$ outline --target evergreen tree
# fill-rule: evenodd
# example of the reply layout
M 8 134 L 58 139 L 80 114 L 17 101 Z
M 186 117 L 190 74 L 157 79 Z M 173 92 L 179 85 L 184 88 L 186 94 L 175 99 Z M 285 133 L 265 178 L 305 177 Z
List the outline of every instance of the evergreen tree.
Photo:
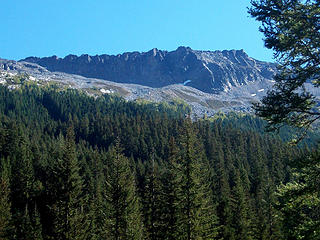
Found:
M 227 171 L 225 165 L 225 159 L 224 155 L 222 148 L 220 144 L 219 144 L 214 147 L 216 147 L 214 163 L 215 171 L 215 176 L 214 187 L 215 197 L 218 203 L 217 206 L 217 214 L 219 221 L 219 233 L 218 235 L 219 239 L 234 239 L 234 230 L 232 227 L 232 215 L 230 198 L 230 194 L 231 196 L 229 182 Z
M 160 207 L 156 205 L 160 202 L 155 198 L 158 198 L 158 187 L 156 177 L 156 172 L 154 164 L 154 153 L 149 164 L 147 164 L 147 167 L 145 175 L 146 181 L 145 179 L 145 184 L 143 197 L 141 201 L 143 206 L 144 224 L 147 239 L 158 239 L 157 236 L 158 231 L 157 230 L 157 222 L 158 214 L 157 212 L 159 208 Z
M 269 129 L 278 129 L 285 124 L 290 124 L 294 126 L 300 127 L 304 126 L 309 127 L 314 122 L 320 119 L 319 100 L 305 87 L 307 82 L 316 88 L 320 86 L 319 76 L 320 72 L 320 60 L 318 52 L 320 46 L 319 39 L 320 35 L 319 20 L 319 15 L 320 9 L 318 0 L 310 0 L 306 1 L 302 0 L 251 0 L 252 6 L 249 11 L 250 15 L 263 24 L 260 30 L 265 36 L 264 42 L 266 47 L 275 51 L 274 55 L 278 61 L 279 65 L 279 72 L 274 78 L 276 82 L 274 89 L 268 92 L 267 96 L 263 98 L 262 103 L 255 106 L 257 115 L 267 119 Z
M 27 204 L 24 212 L 22 216 L 22 222 L 20 226 L 22 228 L 20 231 L 25 234 L 24 236 L 19 239 L 23 239 L 28 240 L 32 239 L 37 240 L 41 240 L 43 239 L 42 234 L 42 225 L 40 222 L 40 218 L 39 213 L 36 207 L 35 206 L 33 214 L 29 208 Z
M 106 207 L 105 212 L 106 216 L 105 221 L 106 221 L 105 236 L 106 239 L 113 239 L 117 240 L 122 239 L 142 239 L 143 229 L 139 203 L 134 175 L 131 170 L 128 159 L 122 153 L 118 139 L 116 145 L 109 150 L 108 167 L 106 171 L 106 189 L 105 193 Z
M 262 239 L 270 240 L 274 240 L 281 239 L 282 235 L 281 230 L 281 222 L 276 218 L 277 214 L 276 210 L 274 206 L 276 204 L 275 189 L 275 187 L 269 177 L 266 185 L 263 189 L 262 209 L 265 221 L 264 231 L 260 234 L 260 235 Z
M 170 220 L 172 206 L 168 206 L 173 203 L 170 193 L 172 193 L 169 189 L 169 186 L 165 186 L 161 174 L 159 165 L 155 162 L 154 158 L 154 152 L 152 152 L 151 161 L 147 162 L 145 177 L 146 178 L 142 196 L 142 200 L 144 217 L 144 223 L 146 239 L 170 239 L 171 234 L 170 227 L 170 223 L 172 223 Z M 170 178 L 168 178 L 165 184 L 169 184 Z
M 2 158 L 0 160 L 0 239 L 3 240 L 9 239 L 13 239 L 12 222 L 11 223 L 12 218 L 11 211 L 10 190 L 10 172 L 9 163 L 6 159 Z
M 187 119 L 184 123 L 179 136 L 179 153 L 176 160 L 174 172 L 175 176 L 176 192 L 176 200 L 175 204 L 177 217 L 177 226 L 176 239 L 213 239 L 216 237 L 217 231 L 215 224 L 217 219 L 214 213 L 214 209 L 211 192 L 208 183 L 208 173 L 204 167 L 203 163 L 204 159 L 203 151 L 196 143 L 196 136 L 190 119 Z
M 164 170 L 164 172 L 161 178 L 162 188 L 162 209 L 164 210 L 163 215 L 163 223 L 164 223 L 163 227 L 164 231 L 163 239 L 174 240 L 176 235 L 177 229 L 177 207 L 174 205 L 177 201 L 177 187 L 175 179 L 176 177 L 175 172 L 177 161 L 178 154 L 178 150 L 177 146 L 173 137 L 171 137 L 169 141 L 169 147 L 170 145 L 168 156 L 168 161 Z
M 281 185 L 277 192 L 278 201 L 276 205 L 277 213 L 282 223 L 282 228 L 286 239 L 313 239 L 315 240 L 320 239 L 320 186 L 319 176 L 320 170 L 320 154 L 318 150 L 303 159 L 299 159 L 295 171 L 295 180 L 284 185 Z
M 234 238 L 241 240 L 248 240 L 253 239 L 252 235 L 253 235 L 251 227 L 252 223 L 252 218 L 251 220 L 252 214 L 250 211 L 250 203 L 247 198 L 243 189 L 239 171 L 235 169 L 232 170 L 233 177 L 232 181 L 234 181 L 230 197 L 232 213 L 232 226 L 234 230 Z
M 104 196 L 105 192 L 105 177 L 103 171 L 104 170 L 102 161 L 105 157 L 105 153 L 98 154 L 98 152 L 96 148 L 92 156 L 93 166 L 92 174 L 93 173 L 91 180 L 93 182 L 94 188 L 91 194 L 90 199 L 90 224 L 89 228 L 90 232 L 90 240 L 96 240 L 103 239 L 105 235 L 104 236 L 105 228 L 105 208 L 106 208 L 103 196 Z
M 30 239 L 34 238 L 34 230 L 32 224 L 32 204 L 35 200 L 35 198 L 38 186 L 38 183 L 35 179 L 33 165 L 33 155 L 30 148 L 30 145 L 26 136 L 21 134 L 18 142 L 19 146 L 16 150 L 16 154 L 12 158 L 12 171 L 14 180 L 12 184 L 12 205 L 14 209 L 13 214 L 13 220 L 15 225 L 16 233 L 16 238 L 21 239 Z
M 42 230 L 41 217 L 38 209 L 36 205 L 34 208 L 34 212 L 32 216 L 33 221 L 32 222 L 33 235 L 32 239 L 42 240 L 43 238 L 42 234 Z
M 54 221 L 54 233 L 56 239 L 86 239 L 87 231 L 87 217 L 84 211 L 85 198 L 82 192 L 82 186 L 83 182 L 79 173 L 79 169 L 75 146 L 73 129 L 71 125 L 67 130 L 66 138 L 65 141 L 60 134 L 60 143 L 58 155 L 55 161 L 55 165 L 53 170 L 55 183 L 54 184 L 55 203 L 53 205 L 52 209 L 55 220 Z

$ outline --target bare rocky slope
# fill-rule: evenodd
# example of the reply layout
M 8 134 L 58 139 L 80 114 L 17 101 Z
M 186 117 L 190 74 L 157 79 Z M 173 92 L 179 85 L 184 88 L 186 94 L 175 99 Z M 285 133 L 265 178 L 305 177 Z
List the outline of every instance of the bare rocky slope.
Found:
M 220 111 L 227 112 L 231 111 L 250 112 L 251 108 L 252 102 L 258 101 L 273 84 L 272 80 L 264 78 L 244 84 L 236 86 L 228 86 L 227 90 L 214 93 L 207 93 L 190 86 L 182 84 L 173 84 L 157 88 L 137 84 L 123 83 L 118 83 L 106 80 L 94 78 L 89 78 L 78 75 L 59 72 L 52 72 L 37 64 L 28 62 L 0 59 L 0 84 L 6 85 L 10 88 L 18 88 L 20 83 L 21 75 L 24 75 L 23 79 L 36 82 L 39 86 L 54 82 L 64 88 L 72 88 L 81 89 L 91 95 L 97 96 L 103 94 L 117 94 L 129 101 L 142 100 L 157 102 L 163 102 L 182 101 L 191 106 L 194 117 L 201 117 L 205 115 L 211 116 Z
M 137 84 L 155 88 L 159 88 L 174 84 L 184 84 L 206 93 L 218 93 L 222 91 L 227 92 L 233 87 L 237 87 L 249 84 L 253 82 L 271 80 L 276 70 L 276 65 L 272 63 L 262 62 L 249 57 L 243 50 L 219 51 L 203 51 L 193 50 L 188 47 L 181 47 L 171 52 L 154 49 L 147 52 L 130 52 L 117 55 L 102 55 L 90 56 L 86 54 L 80 56 L 70 55 L 60 59 L 56 56 L 40 58 L 35 57 L 31 57 L 21 60 L 23 62 L 35 63 L 43 67 L 52 72 L 61 72 L 80 75 L 84 77 L 102 79 L 118 83 L 124 83 Z

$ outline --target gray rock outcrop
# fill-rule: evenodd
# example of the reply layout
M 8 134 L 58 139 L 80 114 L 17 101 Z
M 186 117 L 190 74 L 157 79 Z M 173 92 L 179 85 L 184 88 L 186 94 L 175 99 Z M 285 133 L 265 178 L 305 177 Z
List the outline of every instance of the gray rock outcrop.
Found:
M 217 93 L 222 91 L 226 92 L 233 87 L 245 85 L 251 82 L 267 80 L 271 80 L 276 71 L 276 65 L 272 63 L 262 62 L 249 57 L 243 50 L 219 51 L 203 51 L 193 50 L 188 47 L 181 47 L 171 52 L 154 49 L 147 52 L 130 52 L 117 55 L 102 55 L 90 56 L 86 54 L 79 56 L 73 55 L 69 55 L 64 58 L 59 58 L 56 56 L 40 58 L 34 57 L 29 57 L 20 61 L 38 64 L 53 72 L 62 72 L 80 75 L 85 77 L 103 79 L 119 83 L 132 83 L 157 88 L 173 84 L 182 84 L 187 82 L 187 85 L 208 93 Z

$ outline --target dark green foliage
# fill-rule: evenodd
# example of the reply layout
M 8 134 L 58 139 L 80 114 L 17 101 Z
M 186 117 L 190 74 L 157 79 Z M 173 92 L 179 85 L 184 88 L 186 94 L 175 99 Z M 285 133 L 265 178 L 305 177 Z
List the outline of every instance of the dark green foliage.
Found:
M 263 24 L 260 30 L 265 36 L 265 46 L 275 51 L 275 56 L 279 63 L 279 72 L 275 78 L 276 83 L 274 89 L 268 92 L 267 96 L 263 98 L 262 103 L 255 105 L 256 113 L 267 120 L 269 129 L 277 129 L 285 124 L 289 124 L 299 127 L 305 126 L 309 127 L 312 123 L 320 119 L 319 102 L 311 92 L 305 88 L 305 83 L 309 82 L 314 87 L 320 87 L 319 76 L 320 72 L 319 43 L 320 33 L 319 22 L 320 24 L 319 16 L 320 12 L 319 1 L 315 0 L 306 1 L 302 0 L 253 0 L 251 9 L 249 11 L 250 15 Z
M 283 125 L 279 131 L 275 132 L 265 131 L 268 125 L 266 121 L 258 116 L 232 112 L 227 114 L 223 113 L 219 113 L 214 116 L 212 120 L 216 123 L 218 123 L 227 128 L 230 127 L 244 131 L 249 132 L 251 131 L 256 132 L 264 136 L 281 139 L 284 141 L 290 141 L 293 139 L 298 137 L 298 133 L 301 129 L 291 126 L 287 125 Z M 306 136 L 299 142 L 298 146 L 303 146 L 307 145 L 315 147 L 317 143 L 320 139 L 319 138 L 319 129 L 313 128 L 306 131 Z
M 230 205 L 232 214 L 231 219 L 231 225 L 233 229 L 234 239 L 241 239 L 245 240 L 253 239 L 253 234 L 252 230 L 253 222 L 253 215 L 251 211 L 250 206 L 249 198 L 245 195 L 245 191 L 242 184 L 240 177 L 240 172 L 234 168 L 231 174 L 232 174 L 231 180 L 233 185 L 231 190 L 230 201 Z
M 13 233 L 12 224 L 11 219 L 12 221 L 11 209 L 10 192 L 11 194 L 10 187 L 10 170 L 8 161 L 3 158 L 0 161 L 1 161 L 0 176 L 0 239 L 2 240 L 9 239 L 13 239 L 10 237 Z
M 170 214 L 170 207 L 167 203 L 172 204 L 169 199 L 170 199 L 169 193 L 163 191 L 169 187 L 164 185 L 164 181 L 170 179 L 164 179 L 164 174 L 160 172 L 160 167 L 154 158 L 155 158 L 153 151 L 151 154 L 150 161 L 146 162 L 144 167 L 145 171 L 137 174 L 141 177 L 141 182 L 142 186 L 140 192 L 145 231 L 146 239 L 170 239 L 170 228 L 169 224 L 172 223 L 169 218 Z
M 214 239 L 217 234 L 216 223 L 216 218 L 212 199 L 212 195 L 209 183 L 209 177 L 205 162 L 206 159 L 201 145 L 196 140 L 196 135 L 190 119 L 189 118 L 183 122 L 178 137 L 178 151 L 172 162 L 173 166 L 172 171 L 173 171 L 176 197 L 174 204 L 176 208 L 176 239 Z
M 103 239 L 105 236 L 105 227 L 106 223 L 105 214 L 106 208 L 104 200 L 104 196 L 106 188 L 105 181 L 104 168 L 101 160 L 106 157 L 101 155 L 96 148 L 88 157 L 87 161 L 91 163 L 92 172 L 90 169 L 88 170 L 90 177 L 87 184 L 86 183 L 89 197 L 89 203 L 90 209 L 88 217 L 89 217 L 89 233 L 90 239 L 95 240 Z
M 275 77 L 275 88 L 263 98 L 262 103 L 255 105 L 256 114 L 267 120 L 269 130 L 278 129 L 286 124 L 301 127 L 304 132 L 312 126 L 318 127 L 317 122 L 320 118 L 319 101 L 305 85 L 309 83 L 314 89 L 320 87 L 319 76 L 320 71 L 319 44 L 320 30 L 319 25 L 320 5 L 318 0 L 281 0 L 277 1 L 271 0 L 254 0 L 248 13 L 262 23 L 260 31 L 264 33 L 265 46 L 274 50 L 275 56 L 279 63 L 279 72 Z M 281 225 L 284 239 L 319 239 L 319 205 L 319 156 L 317 152 L 312 155 L 300 158 L 296 163 L 294 176 L 289 183 L 281 185 L 277 192 L 278 201 L 276 205 L 277 212 L 273 215 L 272 207 L 268 207 L 267 232 L 275 239 L 280 236 L 279 230 L 274 228 L 274 221 L 272 215 L 279 216 L 277 220 Z M 272 195 L 267 192 L 267 206 L 272 206 Z M 304 135 L 302 134 L 295 142 L 300 141 Z M 266 190 L 274 187 L 270 184 Z
M 4 239 L 66 239 L 231 239 L 281 239 L 283 232 L 279 229 L 273 204 L 276 200 L 272 193 L 281 182 L 286 183 L 292 178 L 288 161 L 303 150 L 287 146 L 278 138 L 260 134 L 260 122 L 246 117 L 246 128 L 233 128 L 240 126 L 243 119 L 225 116 L 223 121 L 219 118 L 208 121 L 204 120 L 193 122 L 182 113 L 169 106 L 127 102 L 120 98 L 109 96 L 94 98 L 75 90 L 62 91 L 56 87 L 41 88 L 32 85 L 23 87 L 18 91 L 12 91 L 0 86 L 0 133 L 1 185 L 0 208 L 6 210 L 0 212 L 0 231 Z M 250 123 L 254 127 L 255 131 L 250 131 Z
M 161 177 L 162 187 L 162 200 L 161 202 L 163 211 L 162 213 L 163 229 L 165 229 L 163 239 L 167 239 L 174 240 L 176 235 L 177 229 L 177 213 L 178 209 L 176 208 L 175 203 L 177 200 L 177 190 L 175 180 L 176 173 L 175 172 L 175 162 L 177 155 L 178 150 L 175 141 L 172 136 L 169 141 L 168 161 Z
M 53 229 L 56 239 L 86 239 L 87 225 L 87 221 L 84 207 L 86 203 L 86 199 L 82 192 L 83 182 L 79 174 L 79 169 L 74 139 L 74 134 L 72 126 L 67 128 L 66 140 L 60 135 L 58 140 L 59 146 L 57 146 L 57 152 L 54 159 L 52 174 L 53 172 L 52 181 L 52 187 L 49 194 L 53 194 L 52 198 L 54 201 L 51 208 L 51 214 L 54 216 Z
M 320 239 L 320 181 L 319 183 L 320 175 L 320 155 L 319 150 L 300 160 L 297 164 L 298 169 L 295 169 L 295 176 L 293 181 L 285 185 L 281 185 L 277 192 L 278 199 L 276 207 L 279 211 L 279 217 L 282 223 L 282 227 L 284 230 L 284 235 L 286 239 Z
M 117 140 L 115 147 L 110 149 L 110 154 L 108 158 L 108 166 L 106 176 L 106 184 L 105 199 L 106 203 L 105 216 L 105 239 L 116 239 L 114 240 L 123 239 L 142 239 L 143 225 L 141 219 L 140 208 L 134 175 L 130 167 L 128 158 L 125 157 L 122 153 L 118 142 Z

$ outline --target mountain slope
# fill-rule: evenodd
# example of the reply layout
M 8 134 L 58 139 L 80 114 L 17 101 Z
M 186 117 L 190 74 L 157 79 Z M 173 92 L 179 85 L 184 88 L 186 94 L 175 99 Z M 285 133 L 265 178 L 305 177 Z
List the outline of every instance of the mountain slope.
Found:
M 36 81 L 40 86 L 49 82 L 53 82 L 57 83 L 63 87 L 82 89 L 86 92 L 91 95 L 112 94 L 116 94 L 130 101 L 141 100 L 141 99 L 153 102 L 169 102 L 182 101 L 191 106 L 193 115 L 199 117 L 206 115 L 210 116 L 214 115 L 217 111 L 221 111 L 226 112 L 233 111 L 250 112 L 252 103 L 259 100 L 272 85 L 272 81 L 265 79 L 260 81 L 248 82 L 247 85 L 235 86 L 231 86 L 227 92 L 222 91 L 217 94 L 206 93 L 188 85 L 178 84 L 174 84 L 158 88 L 154 88 L 136 84 L 120 83 L 94 78 L 88 78 L 77 75 L 59 72 L 50 72 L 45 68 L 34 63 L 24 62 L 19 62 L 8 60 L 0 59 L 0 82 L 13 88 L 19 87 L 15 83 L 20 82 L 21 74 L 23 79 Z M 27 77 L 22 76 L 27 73 Z
M 125 53 L 117 55 L 102 55 L 90 56 L 86 54 L 79 56 L 73 55 L 69 55 L 64 58 L 59 58 L 56 56 L 40 58 L 34 57 L 29 57 L 20 61 L 38 64 L 53 72 L 62 72 L 80 75 L 85 77 L 103 79 L 119 83 L 130 83 L 157 88 L 167 86 L 173 84 L 180 84 L 187 83 L 187 85 L 207 93 L 217 93 L 223 91 L 227 92 L 230 88 L 249 84 L 251 82 L 271 80 L 276 70 L 276 65 L 272 63 L 262 62 L 249 57 L 243 50 L 219 51 L 201 51 L 193 50 L 188 47 L 179 47 L 177 50 L 169 52 L 155 49 L 142 53 L 137 52 Z

